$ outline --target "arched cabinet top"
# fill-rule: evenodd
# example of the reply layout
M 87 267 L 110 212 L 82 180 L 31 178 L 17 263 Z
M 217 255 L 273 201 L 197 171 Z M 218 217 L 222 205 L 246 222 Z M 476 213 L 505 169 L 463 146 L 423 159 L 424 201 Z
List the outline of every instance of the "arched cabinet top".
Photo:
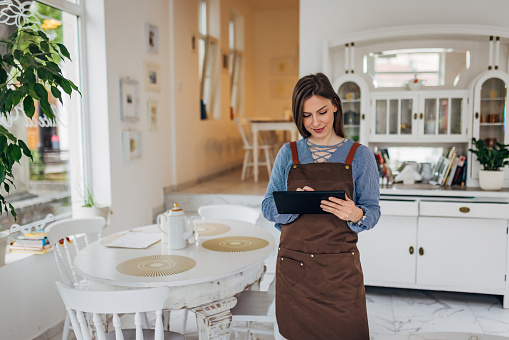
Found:
M 341 35 L 327 40 L 326 47 L 332 49 L 335 47 L 344 47 L 345 44 L 352 42 L 358 43 L 362 42 L 367 43 L 383 40 L 389 41 L 392 40 L 427 38 L 425 39 L 442 38 L 453 39 L 457 38 L 484 41 L 490 36 L 497 36 L 506 41 L 500 41 L 503 43 L 509 43 L 509 30 L 498 27 L 491 26 L 469 25 L 453 25 L 423 25 L 401 26 L 374 29 Z

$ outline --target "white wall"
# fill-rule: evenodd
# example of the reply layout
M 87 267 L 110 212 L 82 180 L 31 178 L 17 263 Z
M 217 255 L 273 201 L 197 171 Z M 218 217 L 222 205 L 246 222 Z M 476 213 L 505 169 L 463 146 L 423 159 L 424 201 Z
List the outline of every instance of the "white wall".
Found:
M 299 75 L 304 75 L 318 72 L 322 70 L 322 56 L 323 42 L 328 39 L 351 33 L 379 28 L 402 26 L 434 24 L 466 24 L 509 28 L 509 22 L 504 14 L 509 12 L 509 2 L 505 0 L 489 0 L 485 1 L 469 0 L 460 1 L 446 0 L 430 0 L 426 1 L 410 0 L 401 0 L 379 1 L 375 0 L 353 1 L 317 0 L 300 0 L 300 62 Z

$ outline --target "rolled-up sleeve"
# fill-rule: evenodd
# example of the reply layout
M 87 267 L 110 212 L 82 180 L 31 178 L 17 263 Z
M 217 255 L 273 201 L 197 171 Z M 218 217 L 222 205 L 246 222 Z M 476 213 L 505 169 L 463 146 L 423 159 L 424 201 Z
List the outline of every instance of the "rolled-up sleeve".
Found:
M 372 229 L 377 223 L 381 214 L 379 203 L 380 192 L 379 189 L 379 178 L 378 170 L 374 156 L 369 148 L 363 147 L 357 151 L 362 151 L 355 155 L 354 162 L 354 168 L 355 172 L 354 177 L 354 199 L 356 206 L 362 209 L 365 215 L 357 223 L 348 222 L 348 226 L 354 231 L 358 233 L 367 230 Z
M 281 225 L 290 223 L 296 219 L 299 215 L 297 214 L 278 214 L 272 193 L 275 191 L 287 191 L 287 180 L 289 169 L 291 165 L 291 156 L 289 144 L 287 143 L 281 147 L 276 157 L 270 178 L 264 198 L 262 202 L 262 213 L 265 218 L 270 221 L 275 222 L 275 227 L 281 231 Z

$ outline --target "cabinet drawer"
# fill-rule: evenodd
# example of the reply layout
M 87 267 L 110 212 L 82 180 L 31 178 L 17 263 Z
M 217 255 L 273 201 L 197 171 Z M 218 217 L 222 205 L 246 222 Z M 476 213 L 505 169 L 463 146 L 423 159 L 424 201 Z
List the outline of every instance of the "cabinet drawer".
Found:
M 385 200 L 381 199 L 379 202 L 381 209 L 381 215 L 402 216 L 418 216 L 418 204 L 416 201 L 394 200 Z
M 491 218 L 496 218 L 509 219 L 509 204 L 505 203 L 487 203 L 465 202 L 434 202 L 422 201 L 420 204 L 420 216 L 433 216 L 456 217 L 461 217 L 482 218 L 486 219 Z

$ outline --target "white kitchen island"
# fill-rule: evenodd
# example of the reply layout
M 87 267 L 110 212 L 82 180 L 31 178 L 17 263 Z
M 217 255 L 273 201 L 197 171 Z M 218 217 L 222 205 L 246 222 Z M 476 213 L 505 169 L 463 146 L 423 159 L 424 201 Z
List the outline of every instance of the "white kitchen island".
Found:
M 378 224 L 374 229 L 359 234 L 359 247 L 366 285 L 478 293 L 504 296 L 504 308 L 509 308 L 509 288 L 507 280 L 509 269 L 508 253 L 509 249 L 509 188 L 498 191 L 483 191 L 478 188 L 452 187 L 441 187 L 424 184 L 396 185 L 381 189 L 381 198 L 380 202 L 382 215 Z

